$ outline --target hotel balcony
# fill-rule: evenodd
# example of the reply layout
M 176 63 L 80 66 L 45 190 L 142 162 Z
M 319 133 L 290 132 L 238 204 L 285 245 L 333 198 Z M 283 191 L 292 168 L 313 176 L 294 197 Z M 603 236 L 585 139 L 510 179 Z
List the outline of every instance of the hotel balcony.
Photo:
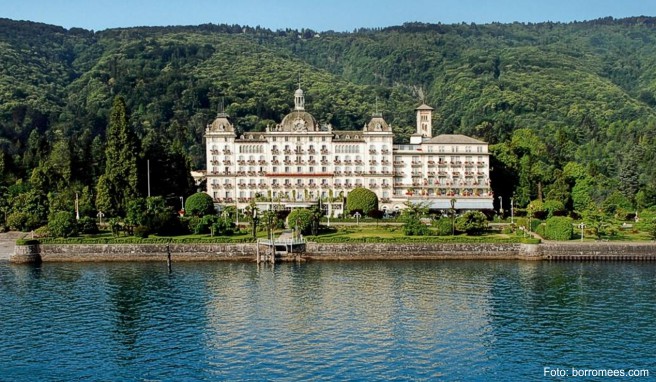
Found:
M 411 164 L 412 167 L 420 167 L 422 166 L 422 162 L 418 161 L 413 161 Z
M 433 160 L 427 162 L 427 163 L 429 167 L 434 167 L 435 165 L 435 161 L 431 161 Z
M 385 155 L 390 153 L 389 149 L 382 149 L 381 152 L 381 154 L 385 154 Z
M 334 174 L 336 176 L 342 176 L 342 172 L 340 171 L 335 171 Z
M 225 160 L 223 161 L 224 165 L 232 165 L 232 162 L 229 160 Z
M 256 165 L 257 162 L 254 160 L 248 160 L 248 165 Z
M 486 163 L 485 165 L 485 162 L 477 162 L 477 166 L 480 167 L 485 167 Z
M 224 183 L 224 188 L 227 189 L 232 189 L 233 187 L 233 185 L 228 183 L 226 183 L 225 185 Z
M 444 162 L 440 161 L 439 163 L 438 161 L 438 166 L 441 167 L 445 167 L 449 164 L 446 162 Z
M 321 163 L 323 165 L 328 165 L 329 163 L 329 161 L 327 160 L 321 160 L 320 164 Z
M 321 154 L 327 154 L 330 152 L 326 149 L 321 149 Z
M 305 154 L 305 151 L 302 149 L 298 149 L 294 150 L 294 152 L 296 155 L 300 155 Z
M 380 186 L 384 189 L 388 189 L 392 186 L 390 184 L 384 183 Z
M 377 150 L 375 149 L 370 149 L 369 152 L 371 154 L 376 154 L 377 152 Z
M 314 155 L 315 153 L 316 155 L 316 150 L 312 148 L 313 149 L 308 149 L 308 154 Z
M 379 200 L 383 203 L 389 203 L 391 201 L 390 198 L 386 197 L 384 197 Z
M 211 155 L 217 155 L 219 154 L 219 150 L 213 149 L 214 150 L 210 150 Z
M 227 155 L 231 155 L 232 153 L 230 149 L 224 149 L 223 152 L 223 154 Z
M 280 154 L 280 150 L 276 149 L 272 149 L 274 150 L 271 150 L 271 154 L 276 155 Z
M 341 160 L 335 159 L 334 162 L 334 164 L 339 165 L 343 164 L 342 163 Z

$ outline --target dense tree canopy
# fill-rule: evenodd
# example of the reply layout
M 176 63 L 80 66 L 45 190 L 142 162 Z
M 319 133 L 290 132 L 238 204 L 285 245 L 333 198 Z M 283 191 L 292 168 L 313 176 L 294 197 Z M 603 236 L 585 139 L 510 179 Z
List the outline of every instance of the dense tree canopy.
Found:
M 439 25 L 412 23 L 381 29 L 362 29 L 349 33 L 262 29 L 236 25 L 205 25 L 185 27 L 147 27 L 93 31 L 0 19 L 0 188 L 8 202 L 4 208 L 17 224 L 40 225 L 47 219 L 52 201 L 71 210 L 71 196 L 87 187 L 88 215 L 103 207 L 124 215 L 127 197 L 146 196 L 146 163 L 150 160 L 152 191 L 172 205 L 176 198 L 194 192 L 188 170 L 205 167 L 203 132 L 222 102 L 240 131 L 260 130 L 283 117 L 293 105 L 292 93 L 300 76 L 309 109 L 321 123 L 331 123 L 335 129 L 360 129 L 375 109 L 375 102 L 393 128 L 397 142 L 405 142 L 414 129 L 414 109 L 423 99 L 435 108 L 434 133 L 462 133 L 490 142 L 493 155 L 492 186 L 496 196 L 514 197 L 519 208 L 534 200 L 557 200 L 570 210 L 584 211 L 602 203 L 618 189 L 633 206 L 648 207 L 656 204 L 656 83 L 656 18 L 637 17 L 569 23 Z M 112 128 L 119 119 L 132 134 L 123 153 L 116 146 Z M 117 96 L 121 97 L 126 118 L 120 117 L 114 104 Z M 39 213 L 28 222 L 23 217 L 27 211 Z M 117 165 L 127 171 L 120 177 Z M 20 181 L 25 185 L 9 190 Z

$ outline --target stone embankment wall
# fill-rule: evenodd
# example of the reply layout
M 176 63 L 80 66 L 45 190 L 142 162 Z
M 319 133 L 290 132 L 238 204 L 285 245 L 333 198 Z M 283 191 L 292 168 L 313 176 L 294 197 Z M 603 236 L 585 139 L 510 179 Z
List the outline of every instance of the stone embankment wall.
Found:
M 582 243 L 560 242 L 549 242 L 537 246 L 541 258 L 547 260 L 591 260 L 624 261 L 628 260 L 635 261 L 656 261 L 656 243 L 629 243 L 607 242 Z
M 407 244 L 385 243 L 307 243 L 306 251 L 302 256 L 302 260 L 401 260 L 424 259 L 474 259 L 487 260 L 491 259 L 504 260 L 518 259 L 527 260 L 656 260 L 656 244 L 646 243 L 641 244 L 596 242 L 592 243 L 560 243 L 551 242 L 540 244 L 467 244 L 411 243 Z M 257 245 L 247 244 L 169 244 L 146 244 L 134 245 L 128 244 L 106 245 L 63 245 L 55 244 L 33 245 L 17 245 L 10 261 L 17 263 L 50 262 L 136 261 L 166 261 L 169 251 L 173 261 L 255 261 Z
M 506 259 L 535 258 L 529 254 L 521 252 L 521 244 L 467 244 L 411 243 L 407 244 L 369 243 L 354 244 L 342 243 L 308 243 L 304 258 L 315 260 L 371 260 L 436 259 Z

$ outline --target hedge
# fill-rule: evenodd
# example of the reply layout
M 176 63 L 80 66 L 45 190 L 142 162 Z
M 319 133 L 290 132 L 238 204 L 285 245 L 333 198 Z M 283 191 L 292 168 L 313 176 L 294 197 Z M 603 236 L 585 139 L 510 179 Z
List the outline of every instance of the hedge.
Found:
M 545 226 L 544 233 L 545 238 L 551 240 L 569 240 L 573 237 L 573 232 L 572 219 L 568 217 L 555 216 L 547 219 Z

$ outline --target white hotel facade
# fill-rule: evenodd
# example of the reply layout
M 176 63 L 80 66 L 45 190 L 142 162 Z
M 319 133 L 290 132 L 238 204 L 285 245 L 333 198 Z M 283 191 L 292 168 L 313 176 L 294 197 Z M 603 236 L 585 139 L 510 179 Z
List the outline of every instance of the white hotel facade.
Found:
M 206 127 L 207 192 L 218 205 L 234 205 L 243 210 L 254 198 L 261 209 L 307 207 L 321 200 L 325 208 L 333 216 L 343 213 L 343 198 L 356 187 L 365 187 L 375 192 L 379 199 L 379 208 L 390 211 L 402 209 L 406 201 L 427 203 L 431 209 L 446 210 L 451 208 L 451 200 L 455 200 L 455 209 L 493 209 L 493 197 L 490 186 L 488 143 L 462 135 L 446 135 L 432 136 L 432 108 L 423 104 L 416 109 L 416 131 L 411 137 L 410 144 L 394 145 L 392 127 L 386 123 L 381 114 L 375 114 L 360 131 L 334 131 L 330 125 L 320 125 L 312 115 L 306 111 L 303 91 L 299 88 L 294 95 L 295 109 L 285 116 L 280 124 L 267 127 L 266 132 L 247 132 L 238 137 L 228 115 L 220 112 L 214 121 Z

